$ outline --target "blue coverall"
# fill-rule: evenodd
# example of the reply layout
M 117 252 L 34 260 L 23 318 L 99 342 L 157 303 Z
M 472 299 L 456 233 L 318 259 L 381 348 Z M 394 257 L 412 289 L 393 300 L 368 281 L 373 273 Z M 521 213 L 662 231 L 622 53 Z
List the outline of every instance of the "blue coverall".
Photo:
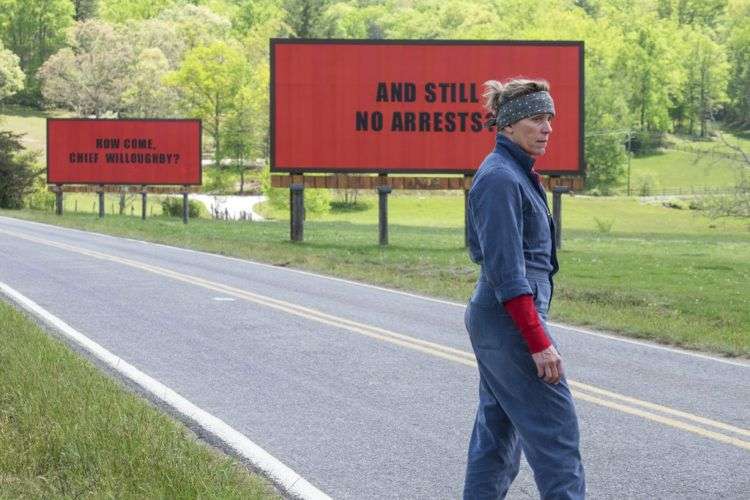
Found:
M 553 238 L 554 230 L 544 191 L 531 171 L 534 161 L 522 148 L 501 134 L 497 134 L 496 148 L 484 161 L 476 174 L 469 195 L 469 247 L 471 259 L 482 266 L 480 276 L 466 310 L 465 320 L 479 368 L 479 403 L 469 447 L 464 493 L 464 499 L 502 499 L 518 472 L 522 449 L 532 469 L 542 499 L 582 499 L 585 495 L 585 478 L 579 450 L 579 430 L 573 400 L 565 377 L 555 386 L 539 378 L 527 344 L 501 303 L 519 295 L 532 294 L 544 328 L 551 341 L 558 347 L 545 324 L 552 294 L 552 276 L 558 268 Z

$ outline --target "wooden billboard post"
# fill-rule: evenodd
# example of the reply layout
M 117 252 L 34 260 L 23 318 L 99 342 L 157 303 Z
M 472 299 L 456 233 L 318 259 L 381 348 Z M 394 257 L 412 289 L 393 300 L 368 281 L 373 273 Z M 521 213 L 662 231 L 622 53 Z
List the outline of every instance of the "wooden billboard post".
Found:
M 557 250 L 562 248 L 562 218 L 561 214 L 562 210 L 562 194 L 570 191 L 570 187 L 566 186 L 557 186 L 552 188 L 553 194 L 553 219 L 555 227 L 555 232 L 554 236 Z
M 63 187 L 61 184 L 57 184 L 54 189 L 55 195 L 55 212 L 58 216 L 63 214 Z
M 388 179 L 387 174 L 379 174 L 378 179 L 379 184 L 377 188 L 379 200 L 379 215 L 378 219 L 379 223 L 379 245 L 384 246 L 388 245 L 389 240 L 388 233 L 388 194 L 391 193 L 392 189 L 388 184 Z
M 290 239 L 294 242 L 302 242 L 304 238 L 304 176 L 300 174 L 292 174 L 289 176 L 290 182 Z
M 147 202 L 147 186 L 142 184 L 141 189 L 141 216 L 142 220 L 146 220 Z
M 97 191 L 98 195 L 98 214 L 99 218 L 103 218 L 105 214 L 104 186 L 103 185 L 99 185 L 99 187 Z

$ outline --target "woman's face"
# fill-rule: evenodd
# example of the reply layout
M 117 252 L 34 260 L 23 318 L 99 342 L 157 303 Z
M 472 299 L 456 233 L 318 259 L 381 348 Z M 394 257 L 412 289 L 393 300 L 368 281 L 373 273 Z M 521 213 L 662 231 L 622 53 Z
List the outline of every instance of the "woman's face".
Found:
M 552 131 L 551 123 L 553 115 L 546 113 L 525 118 L 505 127 L 503 131 L 507 137 L 518 144 L 525 151 L 530 155 L 536 157 L 544 154 Z

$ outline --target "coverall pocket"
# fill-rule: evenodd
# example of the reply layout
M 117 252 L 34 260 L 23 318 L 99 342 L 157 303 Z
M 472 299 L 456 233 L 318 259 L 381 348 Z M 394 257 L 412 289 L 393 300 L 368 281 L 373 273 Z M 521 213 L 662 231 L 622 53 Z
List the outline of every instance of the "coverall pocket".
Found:
M 480 281 L 476 286 L 470 300 L 470 305 L 482 308 L 491 308 L 500 307 L 501 305 L 496 296 L 491 286 L 487 282 Z

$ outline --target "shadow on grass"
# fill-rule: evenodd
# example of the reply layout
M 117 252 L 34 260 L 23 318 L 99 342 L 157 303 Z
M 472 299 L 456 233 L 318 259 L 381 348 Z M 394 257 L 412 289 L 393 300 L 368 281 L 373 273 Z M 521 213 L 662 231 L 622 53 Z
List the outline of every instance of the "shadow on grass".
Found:
M 655 149 L 653 150 L 644 150 L 634 153 L 634 158 L 641 159 L 651 158 L 655 157 L 664 156 L 672 152 L 671 150 L 659 149 Z
M 59 110 L 47 110 L 17 105 L 8 104 L 4 105 L 0 105 L 0 115 L 3 115 L 16 117 L 27 118 L 32 117 L 37 118 L 60 117 L 73 116 L 70 112 Z

